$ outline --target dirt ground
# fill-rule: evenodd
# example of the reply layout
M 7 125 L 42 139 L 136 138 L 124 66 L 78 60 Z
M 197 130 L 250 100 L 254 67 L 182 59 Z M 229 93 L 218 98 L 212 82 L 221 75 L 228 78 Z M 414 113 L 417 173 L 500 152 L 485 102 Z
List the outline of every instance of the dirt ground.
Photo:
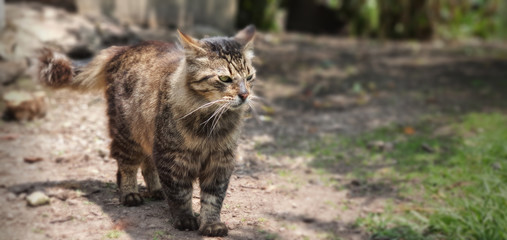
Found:
M 368 239 L 368 234 L 355 225 L 356 219 L 370 212 L 382 211 L 387 201 L 404 201 L 397 198 L 394 189 L 388 188 L 356 194 L 350 186 L 355 184 L 344 177 L 349 169 L 327 169 L 343 187 L 328 186 L 320 180 L 319 170 L 311 166 L 312 157 L 290 154 L 291 150 L 303 148 L 310 141 L 326 134 L 350 136 L 393 124 L 406 125 L 434 115 L 458 115 L 476 111 L 505 111 L 507 103 L 507 45 L 499 43 L 485 43 L 474 42 L 449 44 L 441 42 L 422 43 L 408 42 L 380 42 L 290 34 L 286 35 L 261 35 L 256 42 L 258 78 L 256 93 L 265 99 L 257 104 L 258 117 L 247 118 L 236 166 L 222 211 L 222 219 L 230 227 L 229 236 L 220 239 Z M 115 181 L 116 163 L 109 156 L 104 97 L 100 94 L 79 94 L 64 90 L 48 92 L 50 108 L 45 118 L 29 122 L 17 122 L 1 121 L 0 129 L 0 239 L 209 239 L 192 232 L 181 232 L 172 228 L 167 205 L 164 201 L 149 201 L 139 207 L 123 207 L 119 203 Z M 38 207 L 27 207 L 25 196 L 40 189 L 50 197 L 50 204 Z M 39 88 L 23 81 L 3 89 L 22 88 Z M 199 191 L 194 191 L 194 210 L 199 210 Z M 27 157 L 41 157 L 42 161 L 30 164 L 23 160 Z M 139 182 L 144 185 L 139 173 Z

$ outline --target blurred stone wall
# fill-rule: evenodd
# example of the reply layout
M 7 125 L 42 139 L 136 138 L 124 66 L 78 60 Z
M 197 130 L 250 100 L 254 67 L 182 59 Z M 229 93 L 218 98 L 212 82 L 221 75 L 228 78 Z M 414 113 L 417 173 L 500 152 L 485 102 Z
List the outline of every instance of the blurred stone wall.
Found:
M 165 27 L 176 28 L 190 28 L 196 25 L 202 25 L 214 27 L 222 31 L 229 32 L 233 30 L 236 18 L 237 10 L 237 0 L 75 0 L 79 13 L 84 15 L 95 16 L 100 14 L 114 18 L 125 24 L 132 24 L 139 25 L 151 28 Z
M 209 25 L 219 29 L 226 32 L 230 32 L 234 30 L 235 25 L 236 21 L 236 17 L 238 13 L 238 4 L 237 0 L 192 0 L 188 1 L 190 5 L 188 8 L 189 12 L 193 14 L 192 19 L 193 17 L 194 24 L 199 25 Z
M 0 31 L 2 31 L 5 25 L 5 4 L 4 0 L 0 0 Z

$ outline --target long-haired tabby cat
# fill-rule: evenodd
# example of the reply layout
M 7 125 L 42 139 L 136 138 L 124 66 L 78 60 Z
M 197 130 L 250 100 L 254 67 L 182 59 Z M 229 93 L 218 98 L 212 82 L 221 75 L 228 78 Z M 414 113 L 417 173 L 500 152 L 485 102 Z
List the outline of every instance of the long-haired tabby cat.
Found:
M 39 58 L 40 62 L 39 77 L 42 84 L 54 88 L 69 88 L 82 91 L 104 90 L 107 101 L 107 114 L 109 118 L 109 128 L 111 139 L 111 155 L 118 163 L 117 180 L 120 191 L 122 204 L 126 206 L 137 206 L 144 202 L 138 191 L 136 175 L 140 167 L 148 189 L 153 196 L 167 199 L 176 229 L 184 230 L 199 230 L 200 234 L 210 236 L 227 236 L 227 227 L 220 219 L 220 212 L 234 165 L 235 154 L 243 115 L 252 97 L 252 84 L 255 78 L 255 71 L 251 62 L 253 55 L 252 45 L 256 28 L 248 26 L 233 37 L 215 37 L 198 40 L 179 32 L 181 47 L 168 43 L 153 41 L 125 47 L 111 47 L 100 52 L 87 66 L 76 69 L 66 57 L 47 49 L 43 50 Z M 199 178 L 201 206 L 199 218 L 192 211 L 192 182 Z

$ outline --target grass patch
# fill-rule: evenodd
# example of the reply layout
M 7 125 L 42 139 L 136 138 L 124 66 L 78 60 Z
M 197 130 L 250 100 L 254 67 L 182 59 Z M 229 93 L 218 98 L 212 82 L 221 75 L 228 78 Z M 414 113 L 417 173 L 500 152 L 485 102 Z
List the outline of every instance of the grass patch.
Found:
M 280 236 L 279 238 L 278 234 L 265 230 L 261 229 L 259 229 L 258 232 L 262 235 L 262 239 L 269 240 L 273 240 L 280 239 Z
M 391 206 L 381 214 L 372 214 L 358 220 L 357 224 L 368 231 L 373 239 L 507 239 L 507 171 L 507 116 L 500 114 L 471 114 L 458 121 L 452 118 L 433 119 L 408 127 L 389 127 L 355 137 L 346 138 L 335 136 L 327 136 L 311 144 L 306 154 L 312 155 L 314 160 L 308 166 L 323 170 L 328 177 L 338 173 L 345 176 L 349 181 L 356 180 L 356 185 L 367 190 L 366 195 L 372 189 L 367 186 L 394 186 L 396 196 L 406 200 L 403 203 Z M 438 132 L 443 126 L 452 129 L 445 134 Z
M 122 233 L 122 231 L 118 230 L 112 230 L 108 232 L 107 232 L 105 236 L 108 239 L 116 239 L 120 237 Z

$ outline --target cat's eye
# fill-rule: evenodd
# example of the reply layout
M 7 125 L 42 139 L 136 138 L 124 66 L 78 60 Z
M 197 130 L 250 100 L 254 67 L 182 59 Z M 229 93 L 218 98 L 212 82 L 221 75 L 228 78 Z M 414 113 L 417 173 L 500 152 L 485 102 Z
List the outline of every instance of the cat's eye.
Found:
M 247 81 L 251 81 L 253 79 L 253 75 L 249 75 L 246 79 Z
M 219 76 L 220 81 L 227 83 L 233 82 L 232 81 L 232 79 L 228 76 Z

